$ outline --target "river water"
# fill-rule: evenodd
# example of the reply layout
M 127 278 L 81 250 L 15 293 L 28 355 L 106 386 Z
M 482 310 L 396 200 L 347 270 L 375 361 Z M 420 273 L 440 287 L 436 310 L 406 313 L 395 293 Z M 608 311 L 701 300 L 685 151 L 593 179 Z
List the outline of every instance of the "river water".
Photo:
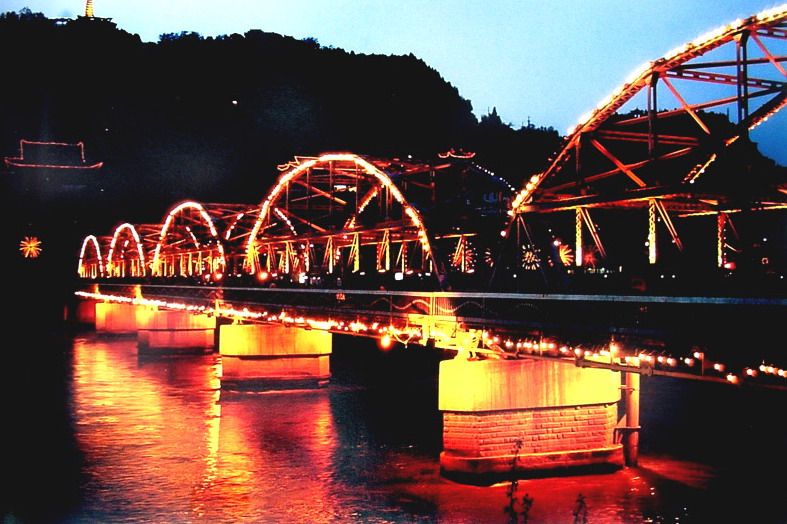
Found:
M 219 355 L 145 359 L 138 356 L 135 338 L 101 336 L 90 330 L 40 328 L 28 334 L 35 344 L 22 340 L 6 346 L 4 392 L 3 522 L 310 523 L 384 523 L 417 522 L 465 523 L 508 522 L 509 483 L 478 487 L 455 482 L 440 475 L 441 418 L 437 410 L 436 368 L 442 355 L 416 345 L 381 351 L 371 339 L 335 337 L 331 383 L 324 389 L 265 393 L 240 393 L 221 389 Z M 640 466 L 604 474 L 523 480 L 517 484 L 515 498 L 532 498 L 528 523 L 575 522 L 574 512 L 584 508 L 587 522 L 787 522 L 784 509 L 787 431 L 783 428 L 785 392 L 643 376 Z

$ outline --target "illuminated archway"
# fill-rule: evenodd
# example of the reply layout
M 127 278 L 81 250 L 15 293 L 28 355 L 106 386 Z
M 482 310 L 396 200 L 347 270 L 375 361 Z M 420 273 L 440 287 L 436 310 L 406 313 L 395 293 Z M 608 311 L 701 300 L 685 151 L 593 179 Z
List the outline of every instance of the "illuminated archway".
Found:
M 327 154 L 314 158 L 299 158 L 280 169 L 284 171 L 261 204 L 258 217 L 250 232 L 246 246 L 246 272 L 253 274 L 282 274 L 301 281 L 314 276 L 344 275 L 394 272 L 399 275 L 416 274 L 431 275 L 436 267 L 429 239 L 419 212 L 406 201 L 402 193 L 387 174 L 365 159 L 353 154 Z
M 81 278 L 89 278 L 93 279 L 103 277 L 105 268 L 100 245 L 98 238 L 93 235 L 88 235 L 83 241 L 80 251 L 78 267 L 78 273 Z
M 168 214 L 161 229 L 152 259 L 151 271 L 154 276 L 169 276 L 182 277 L 212 275 L 223 275 L 226 268 L 225 250 L 217 229 L 214 220 L 203 205 L 196 202 L 188 201 L 175 206 Z
M 662 247 L 683 250 L 683 243 L 673 219 L 708 214 L 721 216 L 742 210 L 739 195 L 745 190 L 751 201 L 748 208 L 762 210 L 785 208 L 787 202 L 753 186 L 754 182 L 746 172 L 745 166 L 733 168 L 716 161 L 734 148 L 745 152 L 749 132 L 787 105 L 787 4 L 719 28 L 677 48 L 661 58 L 639 68 L 570 130 L 563 145 L 544 171 L 529 178 L 512 203 L 509 235 L 525 213 L 569 212 L 565 225 L 576 252 L 576 266 L 587 260 L 583 247 L 601 256 L 607 256 L 599 229 L 591 216 L 597 210 L 642 209 L 642 224 L 648 228 L 637 246 L 646 245 L 645 260 L 654 265 L 659 254 L 656 232 L 662 223 L 668 233 Z M 719 266 L 725 258 L 719 254 Z
M 123 223 L 116 228 L 111 240 L 106 265 L 106 274 L 110 277 L 141 277 L 147 275 L 147 267 L 142 240 L 135 226 L 129 223 Z

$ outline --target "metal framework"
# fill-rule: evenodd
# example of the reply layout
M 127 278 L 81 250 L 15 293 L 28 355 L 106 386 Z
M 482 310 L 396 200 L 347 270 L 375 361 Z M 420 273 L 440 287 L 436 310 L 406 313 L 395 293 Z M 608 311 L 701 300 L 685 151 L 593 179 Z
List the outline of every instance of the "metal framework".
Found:
M 782 5 L 703 35 L 639 69 L 569 131 L 563 147 L 554 157 L 546 170 L 531 177 L 515 198 L 512 207 L 513 215 L 570 210 L 575 212 L 577 264 L 582 264 L 582 225 L 587 226 L 599 254 L 607 255 L 589 213 L 591 209 L 637 208 L 648 210 L 648 259 L 653 265 L 659 256 L 656 239 L 657 222 L 664 224 L 675 247 L 680 250 L 684 247 L 672 218 L 711 214 L 727 214 L 749 209 L 770 210 L 787 208 L 785 194 L 763 187 L 746 202 L 738 198 L 742 188 L 750 196 L 757 179 L 743 173 L 728 173 L 728 167 L 712 165 L 733 145 L 747 142 L 749 132 L 787 104 L 787 5 Z M 721 253 L 718 257 L 720 265 L 725 257 Z
M 432 275 L 437 269 L 429 237 L 420 214 L 405 198 L 388 174 L 368 160 L 354 154 L 328 154 L 313 158 L 299 158 L 284 167 L 284 171 L 260 205 L 259 214 L 248 236 L 246 247 L 246 272 L 266 278 L 272 274 L 284 275 L 297 282 L 392 271 L 405 275 L 411 274 Z
M 147 253 L 151 244 L 151 234 L 156 230 L 155 226 L 147 225 L 135 225 L 128 223 L 123 223 L 116 228 L 110 242 L 106 260 L 105 275 L 109 277 L 121 278 L 132 277 L 143 277 L 148 274 Z
M 161 224 L 135 224 L 126 223 L 119 225 L 110 237 L 97 237 L 89 234 L 83 241 L 79 259 L 78 274 L 83 278 L 169 277 L 174 278 L 185 277 L 211 279 L 221 279 L 225 272 L 236 272 L 243 264 L 243 250 L 248 232 L 257 214 L 258 207 L 241 204 L 203 204 L 187 200 L 171 209 Z
M 371 275 L 387 275 L 396 280 L 415 276 L 447 290 L 447 277 L 462 274 L 465 283 L 500 272 L 520 283 L 536 274 L 546 282 L 550 267 L 593 266 L 612 255 L 603 219 L 607 210 L 640 210 L 644 236 L 626 242 L 637 247 L 644 262 L 654 265 L 660 259 L 658 229 L 666 229 L 668 242 L 680 253 L 687 244 L 675 219 L 701 215 L 718 217 L 708 229 L 716 238 L 715 261 L 721 268 L 729 264 L 727 240 L 735 237 L 731 216 L 738 211 L 787 209 L 787 190 L 768 186 L 724 156 L 727 151 L 747 142 L 748 131 L 787 105 L 787 9 L 786 5 L 728 25 L 695 40 L 642 67 L 574 127 L 546 170 L 531 177 L 518 194 L 471 161 L 472 155 L 444 154 L 436 164 L 400 159 L 372 159 L 348 153 L 330 153 L 315 157 L 300 157 L 279 168 L 281 172 L 259 205 L 183 202 L 170 209 L 160 224 L 120 224 L 110 238 L 86 237 L 81 250 L 78 271 L 83 278 L 195 278 L 216 282 L 227 275 L 331 287 L 343 280 L 363 277 L 362 288 L 378 282 Z M 560 218 L 565 214 L 569 241 L 539 238 L 540 232 L 529 224 L 532 216 Z M 470 196 L 454 192 L 467 175 L 486 182 L 472 186 L 475 198 L 489 190 L 497 197 L 470 205 Z M 509 220 L 502 239 L 496 234 L 509 218 L 496 207 L 510 199 Z M 645 109 L 629 109 L 642 101 Z M 460 174 L 448 168 L 460 164 Z
M 242 234 L 238 237 L 238 225 L 250 221 L 256 209 L 254 206 L 226 204 L 206 204 L 188 201 L 175 206 L 168 214 L 160 230 L 159 237 L 152 255 L 151 270 L 153 276 L 223 278 L 224 274 L 238 264 L 239 256 L 232 257 L 233 249 L 236 253 L 242 242 Z

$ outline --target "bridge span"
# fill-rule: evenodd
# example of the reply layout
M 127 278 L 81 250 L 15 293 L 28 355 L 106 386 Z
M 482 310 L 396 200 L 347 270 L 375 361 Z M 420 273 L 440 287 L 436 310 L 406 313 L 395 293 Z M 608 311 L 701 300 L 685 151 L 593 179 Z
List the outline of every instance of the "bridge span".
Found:
M 78 259 L 77 317 L 95 323 L 98 331 L 136 333 L 141 352 L 215 351 L 222 355 L 223 383 L 242 388 L 272 382 L 326 384 L 333 333 L 375 337 L 382 343 L 410 344 L 451 354 L 440 366 L 439 408 L 444 414 L 443 470 L 454 475 L 491 475 L 636 464 L 639 376 L 664 375 L 743 386 L 785 387 L 786 371 L 776 363 L 787 303 L 787 180 L 782 169 L 758 155 L 748 133 L 787 104 L 787 7 L 782 6 L 721 27 L 644 66 L 579 122 L 542 172 L 529 175 L 520 190 L 476 163 L 472 153 L 447 152 L 430 161 L 407 158 L 372 158 L 345 152 L 298 158 L 284 165 L 260 202 L 250 204 L 183 201 L 173 206 L 158 224 L 122 222 L 110 234 L 85 236 Z
M 331 289 L 294 289 L 101 283 L 91 285 L 75 293 L 82 301 L 77 309 L 82 321 L 94 322 L 99 333 L 131 333 L 137 336 L 140 355 L 218 352 L 221 356 L 223 389 L 256 390 L 326 386 L 329 381 L 333 334 L 375 337 L 383 349 L 397 343 L 446 354 L 439 371 L 439 408 L 443 413 L 443 451 L 440 464 L 445 474 L 474 481 L 511 475 L 526 476 L 548 472 L 614 468 L 637 464 L 639 421 L 639 376 L 658 375 L 731 384 L 787 389 L 787 371 L 763 359 L 763 347 L 779 329 L 787 307 L 786 299 L 560 295 Z M 733 348 L 708 347 L 707 332 L 718 332 L 719 323 L 750 328 L 749 340 L 738 340 L 734 329 L 720 337 Z M 735 365 L 711 357 L 715 354 L 733 359 Z M 752 360 L 741 368 L 740 361 Z

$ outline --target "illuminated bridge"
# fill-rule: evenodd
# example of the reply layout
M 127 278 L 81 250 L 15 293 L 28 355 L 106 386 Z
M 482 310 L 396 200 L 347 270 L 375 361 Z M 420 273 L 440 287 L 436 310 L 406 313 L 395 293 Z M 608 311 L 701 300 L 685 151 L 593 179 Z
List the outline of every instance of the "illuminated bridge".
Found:
M 787 104 L 787 5 L 715 30 L 642 67 L 572 129 L 543 172 L 533 174 L 519 190 L 475 163 L 473 154 L 449 152 L 432 161 L 371 158 L 347 152 L 297 158 L 282 167 L 275 182 L 255 204 L 178 202 L 155 224 L 122 223 L 107 235 L 86 236 L 79 255 L 80 296 L 101 331 L 138 331 L 140 349 L 219 346 L 225 381 L 236 385 L 263 379 L 327 380 L 332 332 L 453 351 L 460 358 L 444 361 L 440 373 L 440 409 L 445 413 L 443 468 L 458 473 L 500 473 L 510 468 L 511 444 L 523 433 L 534 433 L 539 416 L 562 421 L 568 410 L 594 428 L 578 440 L 541 435 L 519 456 L 525 470 L 622 463 L 623 443 L 629 463 L 636 461 L 636 377 L 655 374 L 784 388 L 786 372 L 772 361 L 787 308 L 787 181 L 782 170 L 758 156 L 748 134 Z M 618 421 L 621 379 L 607 370 L 623 371 L 626 415 Z M 481 428 L 493 426 L 498 435 L 490 439 Z

